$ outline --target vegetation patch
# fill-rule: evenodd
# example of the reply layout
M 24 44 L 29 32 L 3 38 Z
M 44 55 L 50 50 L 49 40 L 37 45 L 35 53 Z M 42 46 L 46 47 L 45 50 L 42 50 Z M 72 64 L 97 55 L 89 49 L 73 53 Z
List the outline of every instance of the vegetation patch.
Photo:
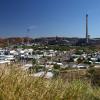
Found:
M 60 78 L 52 79 L 48 80 L 43 78 L 36 78 L 32 76 L 31 76 L 26 72 L 24 72 L 19 69 L 13 69 L 15 68 L 11 69 L 10 70 L 8 73 L 5 73 L 5 70 L 1 70 L 2 74 L 0 74 L 0 100 L 100 100 L 100 88 L 94 88 L 88 83 L 80 80 L 76 80 L 69 82 L 66 79 L 66 81 Z

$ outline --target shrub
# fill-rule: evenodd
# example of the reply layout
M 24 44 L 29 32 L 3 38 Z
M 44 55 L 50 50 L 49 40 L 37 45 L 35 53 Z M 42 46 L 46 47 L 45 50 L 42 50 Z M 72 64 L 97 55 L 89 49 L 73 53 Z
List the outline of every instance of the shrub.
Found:
M 60 65 L 54 64 L 54 67 L 52 68 L 56 69 L 60 69 Z
M 90 68 L 88 71 L 90 79 L 91 79 L 91 82 L 93 85 L 100 86 L 100 69 L 98 68 Z

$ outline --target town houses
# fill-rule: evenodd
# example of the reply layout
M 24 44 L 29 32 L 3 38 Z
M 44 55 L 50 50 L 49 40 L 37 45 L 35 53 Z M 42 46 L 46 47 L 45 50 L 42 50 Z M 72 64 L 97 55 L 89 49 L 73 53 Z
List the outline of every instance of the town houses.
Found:
M 36 77 L 45 75 L 45 77 L 49 77 L 48 75 L 50 74 L 50 78 L 53 77 L 53 70 L 55 69 L 59 70 L 64 69 L 62 70 L 71 69 L 78 69 L 76 70 L 83 69 L 88 69 L 90 67 L 96 67 L 96 68 L 100 67 L 100 52 L 98 51 L 88 52 L 88 53 L 82 50 L 82 49 L 77 50 L 73 49 L 65 50 L 47 49 L 49 47 L 47 46 L 46 45 L 46 49 L 39 49 L 42 47 L 40 46 L 37 50 L 33 48 L 16 48 L 0 48 L 0 65 L 5 65 L 5 66 L 13 64 L 20 64 L 20 68 L 23 70 L 27 70 L 34 69 L 35 71 L 34 75 Z M 32 72 L 31 74 L 33 74 Z

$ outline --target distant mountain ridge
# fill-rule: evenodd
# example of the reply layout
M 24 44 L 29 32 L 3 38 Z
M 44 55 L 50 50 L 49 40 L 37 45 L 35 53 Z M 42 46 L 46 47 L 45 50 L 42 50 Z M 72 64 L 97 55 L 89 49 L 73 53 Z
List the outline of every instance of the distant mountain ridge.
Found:
M 4 47 L 10 45 L 16 44 L 20 44 L 35 43 L 41 44 L 48 45 L 46 44 L 53 45 L 57 44 L 60 45 L 84 45 L 86 40 L 85 38 L 71 37 L 47 37 L 35 38 L 35 39 L 27 37 L 11 37 L 7 38 L 0 38 L 0 47 Z M 89 39 L 89 45 L 100 45 L 100 38 L 92 38 L 94 39 Z
M 24 37 L 10 37 L 8 38 L 0 38 L 0 47 L 4 47 L 10 44 L 10 45 L 17 44 L 27 43 L 28 41 L 32 42 L 34 40 L 32 38 Z

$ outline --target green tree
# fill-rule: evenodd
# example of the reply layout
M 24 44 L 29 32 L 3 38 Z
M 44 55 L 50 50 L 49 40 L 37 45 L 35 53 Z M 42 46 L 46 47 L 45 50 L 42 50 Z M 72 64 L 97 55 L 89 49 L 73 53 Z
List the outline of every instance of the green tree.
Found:
M 33 59 L 32 62 L 33 65 L 37 64 L 36 63 L 36 59 Z
M 56 64 L 55 63 L 53 68 L 56 69 L 60 69 L 60 65 Z

